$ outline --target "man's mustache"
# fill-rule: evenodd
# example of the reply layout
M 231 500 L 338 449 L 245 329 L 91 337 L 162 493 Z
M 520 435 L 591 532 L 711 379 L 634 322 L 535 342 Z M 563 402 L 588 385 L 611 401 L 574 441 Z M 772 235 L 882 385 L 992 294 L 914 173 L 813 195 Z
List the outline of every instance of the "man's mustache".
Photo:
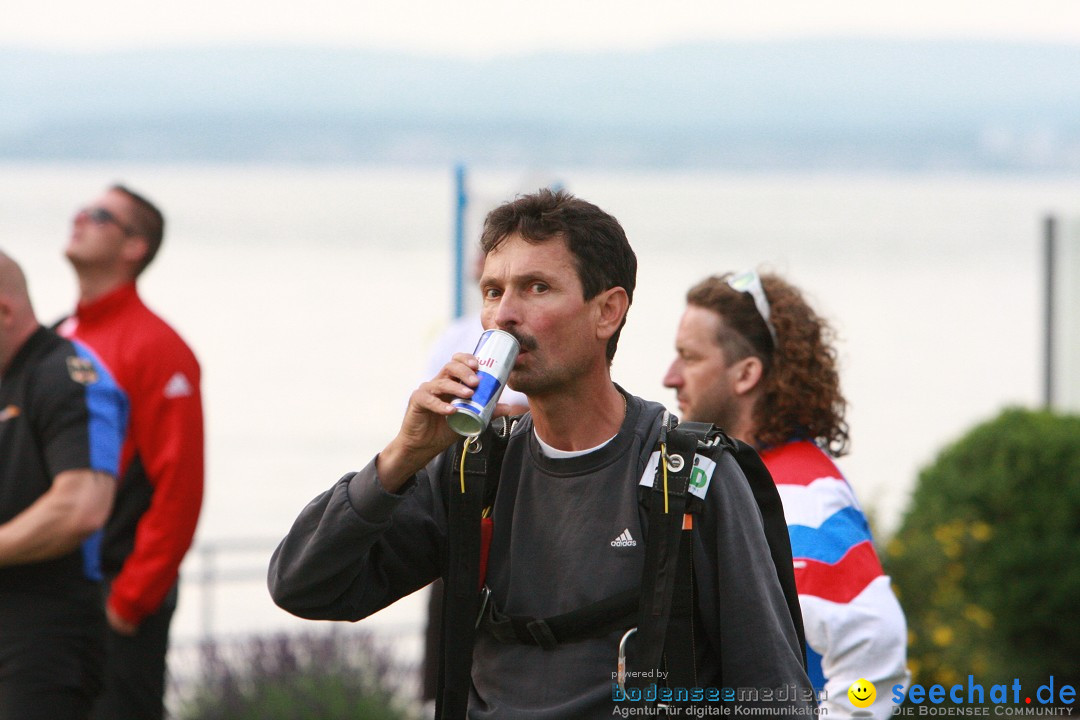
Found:
M 522 334 L 512 329 L 503 330 L 513 336 L 518 342 L 522 350 L 530 351 L 535 350 L 538 346 L 536 339 L 532 336 Z

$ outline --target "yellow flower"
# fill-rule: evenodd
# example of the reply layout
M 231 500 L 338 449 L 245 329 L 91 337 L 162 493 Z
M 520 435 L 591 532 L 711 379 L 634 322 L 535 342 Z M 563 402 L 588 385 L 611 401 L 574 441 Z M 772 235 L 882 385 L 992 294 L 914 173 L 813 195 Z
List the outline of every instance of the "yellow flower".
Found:
M 934 533 L 935 540 L 940 544 L 944 544 L 950 541 L 951 535 L 948 524 L 944 524 L 935 528 Z
M 905 547 L 902 541 L 895 537 L 888 542 L 886 547 L 886 551 L 889 556 L 896 557 L 902 557 L 905 551 Z
M 932 634 L 932 640 L 934 644 L 940 647 L 945 647 L 951 644 L 954 639 L 954 633 L 951 628 L 944 626 L 940 626 L 935 628 Z
M 951 686 L 959 683 L 961 679 L 958 673 L 953 668 L 942 668 L 939 677 L 942 685 Z
M 963 614 L 965 618 L 973 623 L 981 629 L 989 629 L 993 624 L 993 617 L 990 612 L 983 608 L 974 604 L 970 604 L 964 607 Z
M 956 559 L 961 554 L 961 548 L 960 541 L 964 535 L 964 530 L 962 521 L 953 521 L 937 527 L 934 532 L 934 537 L 941 547 L 945 555 L 951 559 Z

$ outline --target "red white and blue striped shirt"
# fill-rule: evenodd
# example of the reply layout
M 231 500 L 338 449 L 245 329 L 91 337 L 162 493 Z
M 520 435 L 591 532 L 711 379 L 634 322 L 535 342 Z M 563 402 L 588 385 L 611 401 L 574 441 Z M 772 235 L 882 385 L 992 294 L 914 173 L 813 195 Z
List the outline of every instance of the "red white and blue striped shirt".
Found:
M 869 709 L 877 719 L 891 716 L 890 688 L 897 683 L 907 684 L 909 676 L 906 667 L 906 624 L 903 612 L 882 569 L 867 521 L 849 484 L 828 455 L 810 441 L 795 441 L 760 453 L 778 488 L 789 527 L 796 583 L 806 631 L 808 674 L 816 689 L 827 693 L 821 705 L 828 709 L 830 718 L 849 718 L 855 710 L 846 695 L 851 685 L 862 678 L 871 682 L 877 688 L 877 699 Z

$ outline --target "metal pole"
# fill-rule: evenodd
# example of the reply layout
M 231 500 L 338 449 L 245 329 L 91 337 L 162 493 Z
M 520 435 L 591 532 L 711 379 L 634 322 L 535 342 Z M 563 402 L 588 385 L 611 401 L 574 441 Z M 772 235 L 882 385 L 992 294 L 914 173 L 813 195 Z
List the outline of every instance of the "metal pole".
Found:
M 202 615 L 201 620 L 203 641 L 207 643 L 212 639 L 213 631 L 214 603 L 214 594 L 216 579 L 216 548 L 211 545 L 205 545 L 200 549 L 202 570 L 201 584 L 202 600 Z
M 1044 408 L 1052 411 L 1055 401 L 1054 375 L 1055 295 L 1056 225 L 1056 218 L 1052 215 L 1047 215 L 1044 221 L 1044 252 L 1045 290 L 1044 303 L 1045 307 L 1044 328 Z
M 465 216 L 468 201 L 466 187 L 466 171 L 463 163 L 459 163 L 455 169 L 456 202 L 455 207 L 454 252 L 454 318 L 460 318 L 464 313 L 464 296 L 465 254 L 464 249 Z

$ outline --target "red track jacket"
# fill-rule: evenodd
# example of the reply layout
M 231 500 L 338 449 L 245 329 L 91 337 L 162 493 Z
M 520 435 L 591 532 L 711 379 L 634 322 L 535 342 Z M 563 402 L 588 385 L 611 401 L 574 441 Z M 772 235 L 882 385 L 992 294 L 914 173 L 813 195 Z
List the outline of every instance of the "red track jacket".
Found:
M 200 369 L 194 354 L 176 332 L 142 303 L 133 284 L 127 284 L 92 302 L 79 304 L 74 315 L 59 325 L 60 334 L 80 340 L 98 355 L 130 399 L 131 411 L 129 428 L 121 455 L 119 492 L 104 536 L 102 566 L 107 577 L 113 578 L 108 605 L 121 617 L 136 624 L 156 610 L 176 580 L 182 560 L 192 541 L 202 502 L 204 475 L 203 419 L 200 392 Z

